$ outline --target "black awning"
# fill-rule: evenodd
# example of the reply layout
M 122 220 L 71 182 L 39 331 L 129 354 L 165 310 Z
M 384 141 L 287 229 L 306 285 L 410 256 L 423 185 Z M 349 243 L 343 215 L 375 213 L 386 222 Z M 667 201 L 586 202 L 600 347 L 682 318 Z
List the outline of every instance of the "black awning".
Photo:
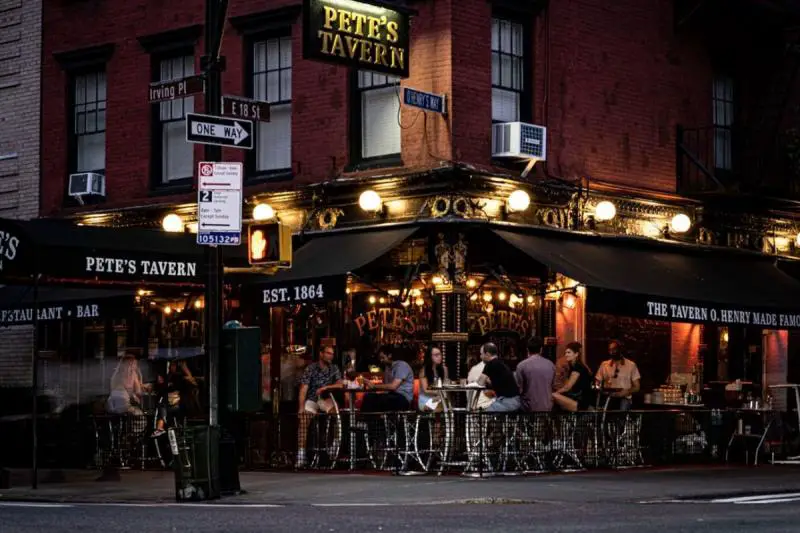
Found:
M 132 291 L 39 287 L 38 292 L 38 319 L 43 322 L 67 319 L 84 319 L 88 320 L 129 317 L 133 313 L 134 297 Z M 35 305 L 33 288 L 28 286 L 8 286 L 0 288 L 0 326 L 20 325 L 33 323 L 33 314 Z
M 777 267 L 776 259 L 768 256 L 716 248 L 682 246 L 638 239 L 578 235 L 566 233 L 524 234 L 495 229 L 496 234 L 540 263 L 589 287 L 586 310 L 667 321 L 751 325 L 777 329 L 800 328 L 800 283 Z
M 0 279 L 7 281 L 30 281 L 35 274 L 41 274 L 43 283 L 58 281 L 193 284 L 202 283 L 203 248 L 196 244 L 194 235 L 169 233 L 155 229 L 78 226 L 68 221 L 48 219 L 38 219 L 27 221 L 0 219 Z
M 283 271 L 254 284 L 259 291 L 259 301 L 268 305 L 278 305 L 298 303 L 310 303 L 335 300 L 344 298 L 347 275 L 381 257 L 414 233 L 417 227 L 386 230 L 378 230 L 317 236 L 294 252 L 291 269 Z

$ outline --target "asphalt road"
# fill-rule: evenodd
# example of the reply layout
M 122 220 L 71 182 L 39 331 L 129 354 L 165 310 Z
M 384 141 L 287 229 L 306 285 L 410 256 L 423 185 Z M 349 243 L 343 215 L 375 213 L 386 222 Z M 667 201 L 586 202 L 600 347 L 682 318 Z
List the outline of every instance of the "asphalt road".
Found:
M 30 531 L 98 533 L 115 532 L 299 532 L 374 532 L 421 531 L 485 533 L 489 531 L 518 532 L 595 532 L 642 531 L 653 533 L 681 531 L 741 533 L 768 532 L 797 532 L 800 519 L 800 501 L 762 505 L 739 505 L 731 503 L 608 504 L 544 503 L 513 505 L 489 504 L 472 504 L 405 506 L 316 507 L 311 505 L 292 505 L 281 507 L 230 505 L 112 504 L 92 504 L 0 503 L 0 529 L 4 532 Z

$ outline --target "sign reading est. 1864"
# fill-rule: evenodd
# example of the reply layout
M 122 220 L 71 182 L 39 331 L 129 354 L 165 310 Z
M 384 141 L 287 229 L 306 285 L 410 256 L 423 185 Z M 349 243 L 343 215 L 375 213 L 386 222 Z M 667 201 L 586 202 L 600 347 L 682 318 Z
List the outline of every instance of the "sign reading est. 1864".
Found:
M 409 14 L 374 4 L 349 0 L 304 0 L 303 57 L 346 65 L 355 68 L 385 73 L 404 78 L 409 76 Z

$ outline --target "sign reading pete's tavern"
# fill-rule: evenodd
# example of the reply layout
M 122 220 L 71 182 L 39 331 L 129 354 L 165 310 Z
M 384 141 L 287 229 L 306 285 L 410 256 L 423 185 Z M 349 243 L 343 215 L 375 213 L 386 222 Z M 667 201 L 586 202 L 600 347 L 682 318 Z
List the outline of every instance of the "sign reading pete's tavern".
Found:
M 384 73 L 404 78 L 409 76 L 409 15 L 386 7 L 352 0 L 304 0 L 303 25 L 303 58 L 341 64 L 354 68 Z

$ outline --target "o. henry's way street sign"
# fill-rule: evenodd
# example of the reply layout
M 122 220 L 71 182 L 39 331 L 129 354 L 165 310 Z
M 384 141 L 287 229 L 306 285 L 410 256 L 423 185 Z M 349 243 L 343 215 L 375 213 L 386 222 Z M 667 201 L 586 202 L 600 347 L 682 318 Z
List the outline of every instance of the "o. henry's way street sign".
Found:
M 224 146 L 243 149 L 253 149 L 253 122 L 248 120 L 210 115 L 187 113 L 186 118 L 186 142 Z

